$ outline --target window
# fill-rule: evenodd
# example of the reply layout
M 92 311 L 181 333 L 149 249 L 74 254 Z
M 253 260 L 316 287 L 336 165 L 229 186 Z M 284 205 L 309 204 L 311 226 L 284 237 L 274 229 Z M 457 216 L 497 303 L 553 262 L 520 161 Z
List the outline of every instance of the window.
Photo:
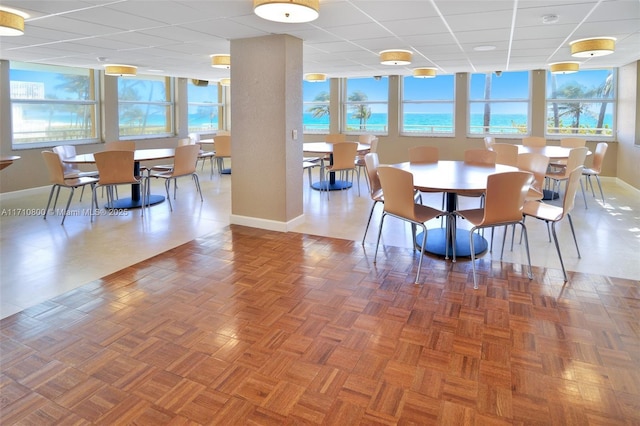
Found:
M 170 136 L 173 132 L 173 111 L 174 107 L 173 100 L 172 80 L 168 77 L 142 76 L 135 77 L 118 77 L 119 127 L 119 137 L 124 138 L 130 138 L 136 136 Z
M 403 78 L 403 92 L 401 133 L 411 135 L 454 135 L 454 104 L 455 92 L 453 75 L 440 75 L 433 78 L 417 78 L 409 76 Z
M 219 87 L 217 83 L 210 84 L 207 80 L 191 80 L 188 84 L 187 94 L 188 104 L 188 127 L 189 133 L 196 132 L 204 132 L 217 130 L 221 127 L 219 120 L 222 115 L 222 104 L 219 99 Z
M 12 145 L 13 149 L 43 147 L 82 142 L 93 142 L 97 141 L 98 115 L 97 89 L 93 70 L 55 66 L 10 62 L 10 93 L 12 112 Z
M 564 135 L 568 134 L 613 136 L 613 129 L 615 105 L 615 74 L 613 69 L 596 69 L 580 71 L 572 74 L 557 74 L 547 73 L 546 103 L 547 117 L 547 124 L 546 131 L 548 135 Z
M 303 83 L 303 129 L 304 133 L 316 134 L 329 132 L 330 120 L 330 81 L 318 82 L 312 82 L 304 80 Z
M 470 105 L 469 135 L 484 135 L 488 134 L 497 135 L 529 134 L 530 130 L 529 119 L 530 81 L 529 72 L 523 71 L 521 72 L 502 72 L 499 76 L 495 73 L 483 74 L 472 74 L 470 81 L 469 101 Z
M 386 134 L 388 131 L 388 77 L 374 77 L 372 78 L 348 78 L 346 81 L 346 98 L 343 109 L 345 116 L 344 123 L 346 123 L 345 132 L 354 134 L 363 133 L 369 133 Z

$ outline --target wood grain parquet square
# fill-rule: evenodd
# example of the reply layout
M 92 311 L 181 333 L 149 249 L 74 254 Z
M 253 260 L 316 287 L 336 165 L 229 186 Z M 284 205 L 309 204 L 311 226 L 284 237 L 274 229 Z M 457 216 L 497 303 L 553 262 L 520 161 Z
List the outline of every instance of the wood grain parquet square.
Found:
M 200 238 L 16 314 L 0 321 L 0 422 L 4 424 L 200 424 L 223 425 L 316 424 L 320 425 L 471 424 L 640 424 L 640 282 L 576 273 L 562 286 L 547 277 L 558 272 L 534 267 L 534 279 L 529 282 L 522 266 L 479 260 L 480 290 L 473 290 L 470 263 L 424 257 L 422 285 L 412 284 L 418 255 L 411 250 L 385 246 L 376 265 L 372 263 L 373 247 L 351 241 L 293 233 L 281 233 L 232 225 L 223 231 Z

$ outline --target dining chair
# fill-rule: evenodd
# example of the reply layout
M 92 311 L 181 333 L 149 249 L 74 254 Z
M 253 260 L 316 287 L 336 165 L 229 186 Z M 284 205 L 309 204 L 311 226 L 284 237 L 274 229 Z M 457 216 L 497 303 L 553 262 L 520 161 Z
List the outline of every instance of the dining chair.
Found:
M 202 171 L 207 160 L 209 160 L 210 164 L 210 177 L 213 177 L 214 171 L 215 150 L 213 151 L 205 151 L 201 148 L 198 157 L 198 161 L 202 161 L 201 168 Z M 201 140 L 200 134 L 196 133 L 189 133 L 189 139 L 191 144 L 200 144 L 200 138 Z
M 105 143 L 105 151 L 135 151 L 135 141 L 111 141 Z
M 224 160 L 231 157 L 231 135 L 219 135 L 214 138 L 215 144 L 215 157 L 219 174 L 229 174 L 231 169 L 225 169 L 224 164 Z
M 553 184 L 551 188 L 552 194 L 559 193 L 560 185 L 561 182 L 568 182 L 570 175 L 575 168 L 579 166 L 583 166 L 589 149 L 585 147 L 580 147 L 578 148 L 572 148 L 569 153 L 566 166 L 561 169 L 549 171 L 545 174 L 547 179 L 553 182 Z M 551 195 L 553 196 L 555 199 L 555 195 Z
M 362 241 L 362 245 L 364 245 L 366 237 L 375 208 L 378 203 L 383 203 L 384 201 L 382 189 L 378 175 L 379 161 L 378 153 L 373 153 L 369 152 L 364 156 L 365 168 L 371 201 L 373 201 Z
M 471 165 L 478 165 L 495 166 L 497 156 L 497 152 L 484 149 L 469 149 L 464 151 L 464 163 Z M 465 190 L 457 192 L 457 196 L 462 196 L 480 198 L 480 206 L 483 207 L 485 190 Z
M 197 163 L 200 150 L 200 145 L 196 144 L 194 145 L 188 145 L 178 146 L 175 150 L 174 163 L 172 169 L 168 171 L 152 172 L 148 175 L 145 187 L 150 191 L 149 180 L 152 178 L 165 179 L 165 186 L 166 196 L 171 210 L 173 212 L 170 194 L 170 182 L 174 180 L 174 191 L 173 198 L 176 198 L 177 189 L 176 180 L 181 177 L 190 176 L 193 180 L 202 202 L 203 198 L 197 172 Z
M 172 170 L 173 166 L 173 164 L 165 164 L 161 165 L 158 165 L 148 168 L 149 171 L 159 172 L 162 171 L 168 171 Z M 195 144 L 194 140 L 192 138 L 188 137 L 189 138 L 182 138 L 178 139 L 176 147 L 186 145 Z
M 420 226 L 423 231 L 422 241 L 419 255 L 420 257 L 415 282 L 418 285 L 421 268 L 422 260 L 424 256 L 427 238 L 427 228 L 425 223 L 446 213 L 440 210 L 435 209 L 415 202 L 413 176 L 410 172 L 397 168 L 389 166 L 380 166 L 378 169 L 378 174 L 384 196 L 384 200 L 383 204 L 384 208 L 380 223 L 373 263 L 376 263 L 379 245 L 385 218 L 391 216 L 410 223 L 412 231 L 412 244 L 415 252 L 416 227 Z
M 46 220 L 54 190 L 56 190 L 56 194 L 53 206 L 55 211 L 59 194 L 61 188 L 70 188 L 70 193 L 63 214 L 61 225 L 63 226 L 74 194 L 75 188 L 81 187 L 84 189 L 85 185 L 90 185 L 92 189 L 98 181 L 95 177 L 81 176 L 71 178 L 65 177 L 63 164 L 60 159 L 59 154 L 52 151 L 42 151 L 42 153 L 52 186 L 43 218 Z
M 577 188 L 581 178 L 584 166 L 580 165 L 573 169 L 569 174 L 568 180 L 563 199 L 562 206 L 556 206 L 551 204 L 534 201 L 527 201 L 524 206 L 523 213 L 525 218 L 529 216 L 546 222 L 548 228 L 551 223 L 551 228 L 556 248 L 562 269 L 565 282 L 568 281 L 567 275 L 563 261 L 556 231 L 556 224 L 566 216 L 568 219 L 579 259 L 581 257 L 570 213 L 574 207 Z
M 600 192 L 602 199 L 603 203 L 605 203 L 603 192 L 599 176 L 601 174 L 602 166 L 606 152 L 608 148 L 608 144 L 604 142 L 601 142 L 596 145 L 596 148 L 593 157 L 592 164 L 590 168 L 584 168 L 582 173 L 590 187 L 595 198 L 595 194 L 591 179 L 590 180 L 591 176 L 595 176 Z M 586 199 L 584 192 L 584 188 L 581 184 L 583 194 L 583 198 L 585 202 L 585 208 L 587 208 Z
M 582 138 L 574 137 L 569 137 L 567 138 L 562 138 L 560 141 L 560 146 L 566 148 L 571 148 L 586 147 L 586 139 Z M 567 159 L 552 159 L 549 166 L 553 168 L 560 169 L 567 167 Z
M 534 176 L 530 172 L 516 171 L 508 172 L 492 174 L 487 179 L 487 186 L 484 203 L 484 207 L 465 210 L 456 210 L 455 214 L 470 222 L 472 226 L 469 235 L 474 288 L 478 288 L 475 265 L 474 232 L 482 228 L 503 226 L 520 224 L 524 234 L 526 251 L 529 269 L 528 276 L 532 280 L 531 265 L 527 233 L 523 218 L 523 208 L 526 196 Z M 504 249 L 504 238 L 503 240 L 503 251 Z
M 494 143 L 491 150 L 496 151 L 496 158 L 495 163 L 500 164 L 512 166 L 517 167 L 518 150 L 518 146 L 513 144 L 503 143 Z
M 359 188 L 360 182 L 360 178 L 361 172 L 365 167 L 364 157 L 368 151 L 370 153 L 371 142 L 376 136 L 372 134 L 361 134 L 358 138 L 360 144 L 369 146 L 369 150 L 366 152 L 357 152 L 355 159 L 355 165 L 357 176 L 357 183 Z M 368 185 L 368 180 L 366 180 L 366 181 Z
M 537 136 L 526 136 L 522 138 L 522 145 L 532 147 L 542 147 L 546 146 L 547 143 L 546 138 Z
M 128 150 L 120 151 L 118 150 L 110 150 L 95 153 L 94 157 L 99 173 L 99 178 L 97 184 L 93 187 L 92 196 L 91 223 L 98 208 L 96 192 L 99 187 L 103 187 L 107 188 L 107 205 L 113 201 L 110 194 L 112 193 L 109 189 L 125 184 L 139 184 L 143 187 L 141 193 L 142 197 L 141 216 L 144 216 L 144 209 L 147 203 L 145 199 L 147 192 L 145 186 L 145 180 L 142 175 L 138 176 L 134 176 L 134 150 Z
M 330 133 L 325 136 L 325 142 L 332 143 L 338 143 L 345 142 L 346 140 L 346 135 L 341 133 Z
M 61 145 L 53 148 L 52 151 L 57 153 L 62 163 L 65 179 L 71 179 L 83 177 L 91 177 L 96 178 L 98 175 L 98 171 L 82 171 L 71 163 L 66 163 L 61 160 L 68 158 L 74 157 L 77 155 L 75 146 L 71 145 Z M 80 201 L 82 201 L 85 186 L 83 185 L 80 197 Z
M 306 161 L 303 159 L 302 165 L 303 169 L 303 173 L 305 170 L 308 172 L 308 176 L 309 186 L 312 187 L 312 169 L 320 166 L 319 159 L 315 161 Z
M 321 170 L 321 187 L 324 188 L 324 182 L 328 182 L 329 178 L 329 173 L 333 173 L 340 172 L 341 174 L 346 173 L 346 177 L 348 180 L 349 172 L 354 173 L 355 171 L 355 165 L 354 160 L 357 152 L 358 142 L 344 142 L 334 144 L 333 149 L 333 159 L 332 164 L 324 167 L 324 170 Z M 327 185 L 327 198 L 329 198 L 329 191 Z M 358 194 L 360 197 L 360 189 L 358 186 Z M 353 174 L 352 176 L 352 183 L 353 181 Z
M 415 164 L 428 164 L 437 163 L 439 160 L 439 151 L 437 147 L 430 146 L 424 145 L 408 147 L 408 152 L 409 162 Z M 442 193 L 442 201 L 441 210 L 444 210 L 445 204 L 445 193 Z M 416 190 L 419 197 L 418 199 L 421 204 L 422 202 L 421 191 Z M 425 192 L 436 193 L 442 191 L 435 191 L 437 190 L 429 191 L 423 191 Z

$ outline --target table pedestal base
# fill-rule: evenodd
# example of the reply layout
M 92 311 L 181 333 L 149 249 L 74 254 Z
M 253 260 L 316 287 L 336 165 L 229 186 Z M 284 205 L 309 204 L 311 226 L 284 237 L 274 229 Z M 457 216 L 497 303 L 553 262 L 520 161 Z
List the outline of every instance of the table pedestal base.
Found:
M 425 251 L 428 253 L 440 256 L 445 256 L 446 246 L 446 228 L 433 228 L 428 230 Z M 463 229 L 456 229 L 455 253 L 457 257 L 471 257 L 469 241 L 469 235 L 470 231 Z M 488 244 L 487 240 L 477 233 L 473 233 L 474 243 L 474 247 L 475 255 L 479 255 L 488 249 Z M 422 243 L 423 233 L 421 232 L 416 235 L 415 243 L 416 247 L 420 248 Z M 451 244 L 449 245 L 448 252 L 449 257 L 453 256 Z
M 548 190 L 544 189 L 546 190 L 543 190 L 543 200 L 554 200 L 559 198 L 559 193 L 554 191 Z
M 326 191 L 327 189 L 332 191 L 339 190 L 343 190 L 352 187 L 352 183 L 348 181 L 338 180 L 332 183 L 330 181 L 316 182 L 311 185 L 313 189 Z
M 121 198 L 105 205 L 105 208 L 110 209 L 129 209 L 138 208 L 142 207 L 142 199 L 134 200 L 130 198 Z M 164 201 L 165 197 L 161 195 L 155 195 L 151 194 L 149 199 L 147 205 L 152 205 L 160 203 Z

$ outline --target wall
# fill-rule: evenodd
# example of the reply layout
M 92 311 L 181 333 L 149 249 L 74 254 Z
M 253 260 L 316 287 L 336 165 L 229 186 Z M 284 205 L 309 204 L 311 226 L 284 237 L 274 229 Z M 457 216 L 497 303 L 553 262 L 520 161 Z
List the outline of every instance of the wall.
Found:
M 618 108 L 617 123 L 618 130 L 617 134 L 618 144 L 618 149 L 615 155 L 617 163 L 617 176 L 621 180 L 636 188 L 640 189 L 640 110 L 639 102 L 640 96 L 640 61 L 619 68 Z M 607 151 L 607 156 L 615 157 Z

